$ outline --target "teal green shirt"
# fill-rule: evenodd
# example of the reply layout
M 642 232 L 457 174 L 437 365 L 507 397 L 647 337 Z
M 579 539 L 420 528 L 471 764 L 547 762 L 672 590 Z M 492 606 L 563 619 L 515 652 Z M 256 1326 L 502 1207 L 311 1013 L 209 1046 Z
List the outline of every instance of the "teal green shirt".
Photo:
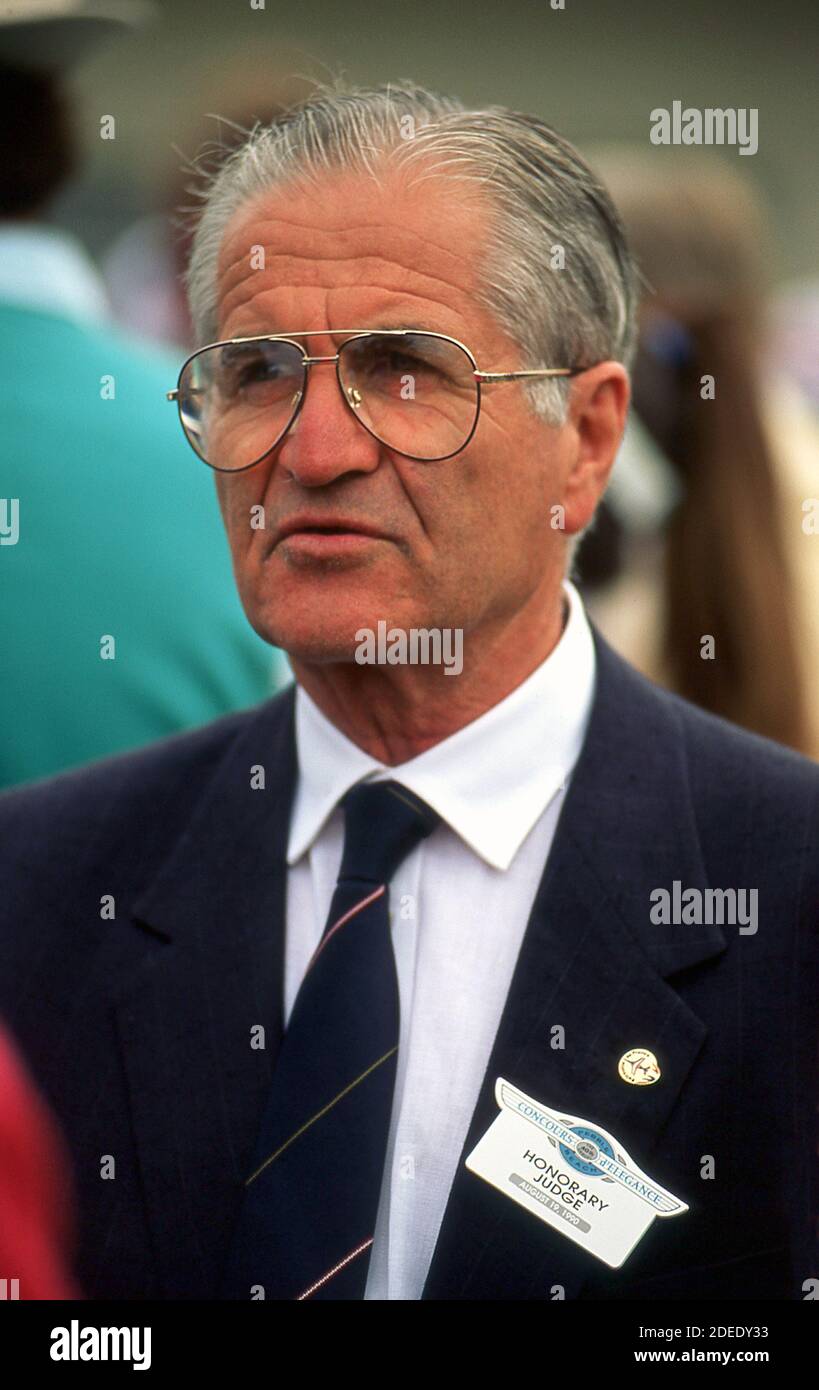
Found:
M 135 343 L 109 325 L 83 323 L 4 303 L 0 307 L 0 786 L 39 777 L 174 733 L 267 698 L 291 677 L 285 656 L 256 635 L 246 619 L 236 591 L 212 473 L 189 449 L 165 392 L 174 386 L 181 360 L 166 351 Z M 13 542 L 14 498 L 18 509 L 19 534 Z

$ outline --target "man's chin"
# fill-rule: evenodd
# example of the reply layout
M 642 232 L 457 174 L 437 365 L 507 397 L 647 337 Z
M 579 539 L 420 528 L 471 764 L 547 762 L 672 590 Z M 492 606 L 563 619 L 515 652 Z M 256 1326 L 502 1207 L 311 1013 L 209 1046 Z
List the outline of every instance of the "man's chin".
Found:
M 354 663 L 356 650 L 359 644 L 356 633 L 361 625 L 358 620 L 342 623 L 328 621 L 329 615 L 325 614 L 322 621 L 294 621 L 292 615 L 288 618 L 263 614 L 255 615 L 247 614 L 249 622 L 259 636 L 268 643 L 286 652 L 291 659 L 308 664 Z
M 356 643 L 345 643 L 327 638 L 320 640 L 282 640 L 275 644 L 285 651 L 292 662 L 306 666 L 355 665 Z

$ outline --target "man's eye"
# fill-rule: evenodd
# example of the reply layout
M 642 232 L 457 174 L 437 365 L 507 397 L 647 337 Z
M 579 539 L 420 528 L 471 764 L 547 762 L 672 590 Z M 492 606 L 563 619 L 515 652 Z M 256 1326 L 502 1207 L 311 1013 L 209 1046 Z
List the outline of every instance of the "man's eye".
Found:
M 240 384 L 261 380 L 266 381 L 278 379 L 281 375 L 281 368 L 279 364 L 262 359 L 258 359 L 242 365 L 240 373 Z
M 275 383 L 280 380 L 283 374 L 280 364 L 260 358 L 234 364 L 225 371 L 223 381 L 223 389 L 226 395 L 233 395 L 254 385 Z
M 415 376 L 430 374 L 440 377 L 447 374 L 441 370 L 439 365 L 405 352 L 395 350 L 390 352 L 373 364 L 372 370 L 389 374 L 403 374 Z

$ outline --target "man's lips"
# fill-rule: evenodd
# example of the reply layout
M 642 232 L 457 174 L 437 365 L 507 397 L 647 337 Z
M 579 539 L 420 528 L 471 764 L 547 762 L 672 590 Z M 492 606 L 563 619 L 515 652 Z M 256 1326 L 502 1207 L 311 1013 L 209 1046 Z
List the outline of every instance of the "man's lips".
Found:
M 333 516 L 320 516 L 300 515 L 289 519 L 280 524 L 274 534 L 274 547 L 284 540 L 312 539 L 318 542 L 349 539 L 389 539 L 384 532 L 366 522 L 352 518 Z

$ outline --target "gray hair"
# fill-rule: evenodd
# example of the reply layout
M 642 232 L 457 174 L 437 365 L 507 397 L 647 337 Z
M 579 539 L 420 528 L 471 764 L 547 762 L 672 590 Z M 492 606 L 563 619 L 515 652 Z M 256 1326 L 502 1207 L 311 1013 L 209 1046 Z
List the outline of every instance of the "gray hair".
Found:
M 326 83 L 266 126 L 258 122 L 213 174 L 199 169 L 204 185 L 191 191 L 205 202 L 195 230 L 185 279 L 197 346 L 217 337 L 217 263 L 223 235 L 232 216 L 247 201 L 289 180 L 318 184 L 326 172 L 346 170 L 370 175 L 378 183 L 381 169 L 399 168 L 414 171 L 417 181 L 440 176 L 482 186 L 497 219 L 476 297 L 520 347 L 526 367 L 587 366 L 610 358 L 631 366 L 636 340 L 637 277 L 620 218 L 605 188 L 571 144 L 537 117 L 496 106 L 470 109 L 454 98 L 441 96 L 410 81 L 370 88 L 346 89 Z M 564 421 L 570 380 L 557 378 L 523 384 L 535 414 L 556 426 Z

